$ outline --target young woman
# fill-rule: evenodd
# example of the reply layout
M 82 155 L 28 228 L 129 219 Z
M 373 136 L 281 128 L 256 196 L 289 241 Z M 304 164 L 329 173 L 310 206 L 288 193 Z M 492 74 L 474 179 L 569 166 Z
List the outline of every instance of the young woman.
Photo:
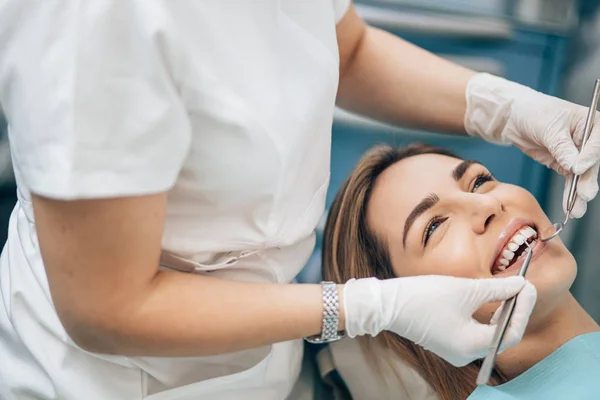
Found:
M 366 154 L 339 192 L 330 211 L 325 232 L 323 266 L 325 279 L 351 284 L 354 278 L 375 277 L 379 279 L 421 275 L 444 275 L 473 278 L 505 277 L 517 274 L 524 257 L 525 241 L 535 248 L 527 279 L 536 286 L 538 299 L 522 342 L 499 355 L 490 386 L 476 388 L 475 381 L 481 360 L 458 369 L 412 342 L 386 331 L 372 339 L 359 338 L 369 348 L 372 361 L 381 358 L 379 352 L 383 351 L 389 363 L 375 363 L 374 367 L 389 368 L 397 357 L 417 371 L 441 399 L 478 398 L 571 398 L 584 399 L 600 393 L 600 328 L 570 294 L 569 289 L 576 276 L 576 261 L 558 238 L 546 243 L 537 242 L 538 234 L 552 225 L 533 196 L 526 189 L 497 181 L 484 166 L 477 162 L 462 160 L 442 149 L 419 144 L 404 148 L 378 147 Z M 500 303 L 493 303 L 476 310 L 473 317 L 480 322 L 490 322 Z M 431 302 L 441 299 L 430 293 Z M 525 290 L 520 296 L 531 295 Z

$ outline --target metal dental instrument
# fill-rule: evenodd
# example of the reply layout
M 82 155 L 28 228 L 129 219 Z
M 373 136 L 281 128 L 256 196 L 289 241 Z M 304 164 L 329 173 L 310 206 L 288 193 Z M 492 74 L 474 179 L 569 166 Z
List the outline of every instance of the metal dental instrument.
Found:
M 517 294 L 504 302 L 500 313 L 496 330 L 491 345 L 479 371 L 476 382 L 477 385 L 484 385 L 488 383 L 495 364 L 496 357 L 501 345 L 502 341 L 510 323 L 515 307 L 518 296 Z M 528 248 L 528 252 L 523 264 L 520 269 L 518 276 L 524 277 L 531 261 L 533 248 L 531 247 L 529 243 L 525 242 Z
M 563 222 L 555 223 L 553 225 L 555 232 L 547 238 L 540 238 L 541 242 L 546 242 L 559 235 L 566 225 L 570 218 L 575 202 L 578 182 L 580 177 L 579 175 L 575 175 L 572 180 L 569 189 L 566 214 Z M 600 78 L 595 83 L 592 101 L 587 117 L 580 151 L 583 149 L 591 134 L 595 120 L 595 116 L 600 99 Z

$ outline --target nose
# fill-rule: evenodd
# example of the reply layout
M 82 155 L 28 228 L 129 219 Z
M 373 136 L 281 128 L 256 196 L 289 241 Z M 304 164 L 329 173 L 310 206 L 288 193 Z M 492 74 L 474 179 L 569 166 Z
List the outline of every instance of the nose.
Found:
M 474 232 L 480 234 L 485 232 L 493 220 L 498 217 L 501 216 L 505 209 L 503 203 L 496 197 L 490 194 L 476 194 L 470 193 L 465 195 L 463 203 L 466 214 L 470 220 L 471 225 Z

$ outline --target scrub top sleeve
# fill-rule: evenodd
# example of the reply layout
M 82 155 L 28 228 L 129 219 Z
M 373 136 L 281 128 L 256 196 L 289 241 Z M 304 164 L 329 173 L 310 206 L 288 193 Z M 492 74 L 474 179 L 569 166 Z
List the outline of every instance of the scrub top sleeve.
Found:
M 336 24 L 339 23 L 344 16 L 348 10 L 351 3 L 351 0 L 332 0 L 333 2 L 335 16 Z
M 38 2 L 13 1 L 12 6 L 16 20 L 8 31 L 7 49 L 0 50 L 0 101 L 7 117 L 15 167 L 20 180 L 31 192 L 57 199 L 97 198 L 149 194 L 167 190 L 174 185 L 190 147 L 191 129 L 187 113 L 169 69 L 175 61 L 167 58 L 166 37 L 157 27 L 160 23 L 151 17 L 158 11 L 137 2 L 116 0 L 63 2 L 59 0 L 46 0 Z

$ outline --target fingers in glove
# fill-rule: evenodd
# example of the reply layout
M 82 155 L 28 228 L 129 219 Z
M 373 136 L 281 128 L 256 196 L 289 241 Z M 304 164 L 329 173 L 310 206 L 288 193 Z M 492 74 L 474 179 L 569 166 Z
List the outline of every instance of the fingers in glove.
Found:
M 572 218 L 580 218 L 587 212 L 587 203 L 595 198 L 599 190 L 598 183 L 598 176 L 600 164 L 597 164 L 589 169 L 580 177 L 577 189 L 575 201 L 573 209 L 571 213 Z M 563 209 L 566 214 L 568 197 L 571 183 L 574 178 L 572 175 L 566 177 L 565 183 L 565 187 L 563 195 Z
M 571 127 L 572 131 L 572 137 L 574 142 L 578 148 L 580 148 L 585 130 L 585 126 L 587 119 L 587 111 L 585 107 L 581 107 L 573 114 Z
M 517 294 L 525 286 L 525 281 L 524 277 L 514 276 L 513 277 L 501 278 L 478 279 L 470 281 L 472 285 L 475 285 L 470 292 L 471 303 L 469 305 L 468 310 L 473 312 L 483 305 L 492 302 L 499 301 L 503 301 Z
M 530 147 L 526 148 L 521 148 L 528 156 L 549 168 L 551 168 L 557 171 L 557 173 L 559 168 L 563 169 L 545 147 Z
M 460 342 L 458 345 L 463 347 L 458 349 L 457 349 L 464 357 L 460 360 L 464 362 L 463 365 L 456 365 L 453 361 L 452 363 L 456 366 L 463 366 L 476 359 L 479 359 L 485 357 L 494 338 L 496 327 L 495 325 L 482 324 L 474 320 L 465 327 L 465 329 L 461 336 L 469 339 L 467 343 Z
M 596 163 L 593 167 L 589 169 L 580 177 L 578 185 L 577 192 L 578 197 L 587 202 L 593 200 L 596 196 L 598 192 L 598 175 L 600 164 Z
M 571 171 L 578 157 L 579 152 L 571 136 L 569 129 L 563 128 L 555 135 L 548 135 L 548 143 L 543 143 L 547 146 L 548 150 L 556 162 L 565 170 Z
M 569 170 L 563 168 L 558 162 L 554 161 L 550 163 L 549 168 L 550 168 L 557 172 L 559 175 L 564 176 L 570 175 L 572 172 Z
M 570 217 L 573 219 L 578 219 L 582 217 L 587 211 L 587 202 L 577 197 L 574 203 L 573 209 L 571 212 Z
M 580 175 L 584 173 L 595 165 L 600 161 L 600 122 L 597 118 L 596 124 L 591 133 L 590 137 L 582 150 L 577 156 L 573 165 L 573 173 Z M 579 134 L 579 130 L 575 133 L 582 135 L 584 130 L 582 128 Z
M 521 341 L 526 329 L 537 299 L 537 292 L 534 286 L 529 282 L 527 282 L 519 294 L 516 303 L 512 318 L 500 348 L 500 353 L 508 348 L 517 344 Z

